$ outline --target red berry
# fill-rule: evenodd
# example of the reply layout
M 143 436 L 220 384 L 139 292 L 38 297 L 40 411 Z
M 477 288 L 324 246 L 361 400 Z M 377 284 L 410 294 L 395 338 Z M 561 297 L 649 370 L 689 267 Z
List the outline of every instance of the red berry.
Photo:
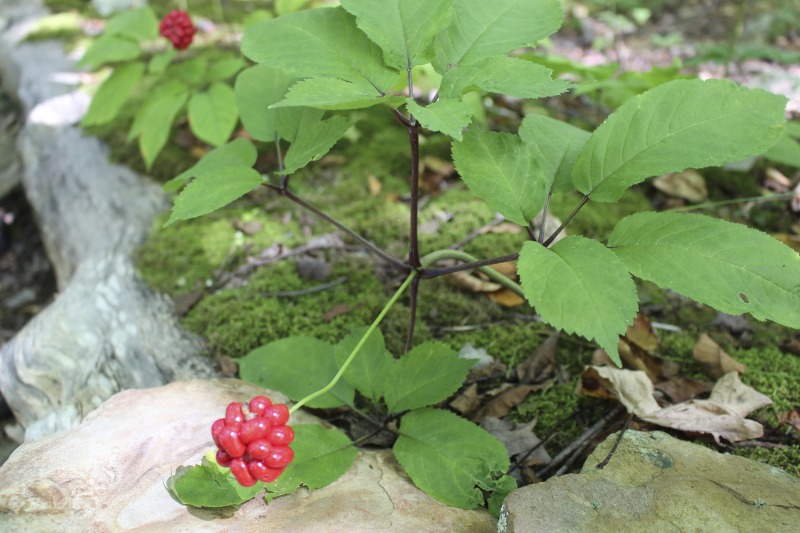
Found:
M 272 404 L 271 400 L 264 396 L 256 396 L 249 402 L 249 408 L 250 412 L 260 416 L 264 412 L 266 408 L 271 406 Z
M 240 439 L 244 444 L 248 444 L 254 440 L 266 438 L 270 433 L 271 426 L 269 421 L 260 417 L 246 420 L 239 431 L 239 435 Z
M 265 410 L 262 416 L 270 421 L 273 426 L 283 426 L 288 422 L 290 414 L 286 405 L 280 404 L 274 404 Z
M 268 467 L 277 469 L 286 467 L 292 460 L 294 456 L 293 451 L 289 446 L 274 446 L 268 456 L 263 460 Z
M 225 427 L 225 419 L 218 419 L 212 424 L 211 429 L 211 433 L 215 444 L 219 447 L 219 443 L 218 438 L 221 432 Z
M 257 479 L 262 482 L 269 483 L 274 481 L 283 473 L 284 469 L 274 469 L 267 466 L 261 461 L 251 461 L 248 465 L 250 473 Z
M 240 484 L 245 487 L 249 487 L 255 484 L 256 480 L 250 472 L 246 463 L 240 459 L 233 459 L 230 464 L 230 470 Z
M 242 443 L 236 430 L 232 428 L 226 427 L 220 434 L 219 438 L 220 448 L 234 458 L 241 458 L 247 450 L 245 445 Z
M 246 454 L 253 460 L 264 461 L 269 457 L 272 451 L 273 447 L 270 442 L 264 439 L 260 439 L 252 442 L 247 445 Z
M 242 403 L 234 402 L 228 405 L 226 409 L 225 423 L 229 427 L 239 429 L 245 421 L 245 418 L 242 409 Z
M 294 440 L 294 433 L 291 427 L 287 426 L 278 426 L 270 428 L 267 438 L 272 445 L 277 446 L 287 446 Z
M 232 461 L 232 457 L 228 454 L 222 450 L 218 450 L 216 454 L 216 460 L 217 464 L 223 467 L 228 467 Z
M 184 49 L 190 45 L 196 30 L 188 13 L 180 10 L 173 10 L 166 15 L 162 20 L 159 26 L 160 34 L 170 40 L 175 49 Z

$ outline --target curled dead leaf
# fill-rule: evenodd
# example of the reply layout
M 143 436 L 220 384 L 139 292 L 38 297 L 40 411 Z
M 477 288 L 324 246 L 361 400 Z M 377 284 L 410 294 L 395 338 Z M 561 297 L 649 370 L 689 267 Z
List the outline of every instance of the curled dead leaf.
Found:
M 450 407 L 463 415 L 467 415 L 475 410 L 479 406 L 480 400 L 480 396 L 478 392 L 478 387 L 476 383 L 472 383 L 462 392 L 457 395 L 450 403 Z
M 682 172 L 677 172 L 664 175 L 658 177 L 653 180 L 653 185 L 659 190 L 669 195 L 687 200 L 694 203 L 704 202 L 708 197 L 708 193 L 704 178 L 700 173 L 692 169 L 688 169 Z
M 448 275 L 446 278 L 450 283 L 459 288 L 472 292 L 495 292 L 502 288 L 502 285 L 489 281 L 481 279 L 475 275 L 467 272 L 456 272 Z
M 486 294 L 491 300 L 500 305 L 506 307 L 516 307 L 525 303 L 525 299 L 520 296 L 516 293 L 503 287 L 501 290 Z
M 694 358 L 698 361 L 707 375 L 713 378 L 719 378 L 730 372 L 744 373 L 747 367 L 740 363 L 728 354 L 710 337 L 705 333 L 701 335 L 693 349 Z
M 505 445 L 510 457 L 518 456 L 526 454 L 533 450 L 529 458 L 537 465 L 549 464 L 552 460 L 547 452 L 541 444 L 541 440 L 537 437 L 533 431 L 536 423 L 535 419 L 525 424 L 516 424 L 509 418 L 486 417 L 481 423 L 481 427 L 487 430 Z
M 500 418 L 504 417 L 509 414 L 512 409 L 522 403 L 532 392 L 540 390 L 546 385 L 533 386 L 527 385 L 509 387 L 493 397 L 469 418 L 474 422 L 480 422 L 488 416 L 492 416 Z
M 800 408 L 795 408 L 784 413 L 778 414 L 778 419 L 779 425 L 789 425 L 793 427 L 800 435 Z

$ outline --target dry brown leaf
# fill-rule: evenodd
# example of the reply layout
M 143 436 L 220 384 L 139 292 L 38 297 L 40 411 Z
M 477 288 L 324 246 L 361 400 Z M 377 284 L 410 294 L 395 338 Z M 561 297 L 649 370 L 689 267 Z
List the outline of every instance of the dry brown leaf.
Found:
M 559 334 L 557 333 L 548 338 L 538 346 L 533 353 L 515 368 L 520 383 L 532 383 L 536 381 L 541 381 L 545 378 L 551 377 L 555 368 L 555 355 L 558 344 Z
M 244 222 L 240 220 L 235 220 L 233 224 L 235 229 L 239 230 L 246 235 L 250 236 L 254 235 L 259 232 L 263 229 L 263 224 L 256 220 L 252 220 Z
M 335 318 L 350 311 L 350 307 L 345 304 L 335 304 L 333 307 L 324 313 L 323 312 L 322 318 L 324 322 L 329 322 Z
M 489 281 L 483 280 L 467 272 L 455 272 L 445 277 L 453 286 L 472 292 L 495 292 L 502 288 L 502 285 Z
M 234 359 L 227 355 L 223 355 L 218 358 L 221 373 L 225 377 L 237 377 L 238 373 L 238 363 Z
M 453 163 L 433 156 L 426 156 L 421 159 L 419 164 L 420 188 L 425 192 L 432 194 L 437 194 L 441 192 L 442 186 L 446 179 L 454 173 L 455 169 Z
M 765 171 L 765 175 L 764 186 L 769 189 L 779 193 L 784 193 L 789 191 L 792 181 L 781 172 L 774 168 L 768 167 Z
M 598 348 L 593 352 L 591 360 L 591 366 L 600 366 L 615 365 L 614 361 L 610 357 L 605 350 Z
M 508 222 L 502 222 L 502 223 L 485 227 L 481 229 L 480 233 L 483 234 L 491 233 L 496 234 L 516 234 L 521 233 L 522 227 L 517 224 L 512 223 Z
M 470 419 L 475 422 L 480 422 L 488 416 L 492 416 L 500 418 L 504 417 L 509 414 L 512 409 L 517 406 L 525 400 L 529 394 L 542 388 L 541 386 L 531 386 L 526 385 L 508 388 L 495 396 L 473 414 Z
M 722 350 L 720 346 L 705 333 L 701 335 L 693 349 L 694 358 L 701 364 L 705 373 L 711 377 L 717 379 L 730 372 L 744 373 L 747 367 L 739 362 Z
M 702 394 L 708 393 L 712 390 L 714 383 L 676 376 L 666 381 L 655 384 L 655 389 L 660 391 L 666 395 L 672 403 L 678 403 L 690 400 Z
M 778 419 L 779 425 L 790 425 L 796 429 L 800 434 L 800 409 L 796 408 L 791 410 L 784 413 L 778 415 Z
M 500 376 L 504 376 L 507 371 L 507 366 L 502 362 L 496 360 L 483 367 L 470 369 L 467 379 L 470 380 L 474 380 L 487 378 Z
M 367 177 L 367 183 L 369 192 L 372 197 L 377 196 L 381 193 L 382 189 L 382 184 L 374 175 L 370 174 Z
M 494 264 L 489 267 L 498 272 L 511 279 L 517 279 L 517 265 L 515 261 L 510 261 Z
M 628 326 L 625 337 L 629 342 L 648 352 L 653 352 L 658 348 L 659 342 L 658 338 L 648 318 L 640 311 L 637 315 L 632 325 Z
M 455 397 L 450 403 L 450 407 L 463 415 L 467 415 L 476 409 L 480 402 L 480 396 L 478 393 L 478 387 L 476 383 L 472 383 L 462 392 Z
M 658 189 L 668 195 L 685 199 L 691 202 L 696 203 L 705 201 L 708 197 L 708 193 L 703 176 L 698 172 L 692 169 L 688 169 L 682 172 L 679 172 L 663 175 L 653 180 L 653 185 Z
M 525 424 L 516 424 L 508 418 L 487 417 L 481 422 L 481 426 L 493 435 L 505 445 L 508 451 L 509 457 L 523 455 L 535 448 L 530 457 L 539 465 L 549 464 L 552 460 L 533 431 L 536 423 L 535 419 Z
M 516 293 L 506 288 L 502 288 L 501 290 L 487 294 L 488 297 L 496 303 L 505 307 L 515 307 L 526 303 L 525 299 L 520 296 Z

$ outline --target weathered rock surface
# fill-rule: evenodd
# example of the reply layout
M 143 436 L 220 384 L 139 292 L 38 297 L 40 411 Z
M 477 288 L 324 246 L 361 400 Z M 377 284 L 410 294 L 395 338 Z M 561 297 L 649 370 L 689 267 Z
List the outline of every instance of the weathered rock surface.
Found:
M 475 533 L 495 531 L 496 522 L 487 512 L 455 509 L 432 500 L 405 478 L 390 452 L 361 452 L 354 465 L 338 482 L 316 491 L 301 491 L 266 504 L 259 496 L 233 512 L 186 508 L 172 499 L 165 488 L 165 481 L 178 466 L 199 463 L 203 454 L 213 447 L 209 431 L 211 423 L 222 414 L 228 402 L 246 399 L 265 391 L 237 380 L 194 380 L 151 389 L 132 390 L 116 394 L 71 431 L 23 444 L 0 470 L 0 531 L 118 532 L 137 531 L 180 532 L 251 531 L 292 532 L 374 532 L 381 531 L 420 532 L 454 531 Z M 318 419 L 299 411 L 294 417 L 294 423 L 314 423 Z M 286 401 L 280 393 L 267 393 L 276 401 Z
M 800 528 L 800 480 L 780 469 L 740 457 L 720 454 L 704 447 L 676 439 L 662 432 L 646 433 L 628 430 L 607 467 L 599 471 L 596 467 L 607 456 L 617 437 L 613 434 L 588 458 L 580 474 L 567 475 L 516 490 L 507 498 L 498 530 L 517 533 L 546 531 L 550 533 L 565 532 L 612 531 L 617 533 L 651 531 L 702 532 L 743 532 L 747 531 L 792 532 Z
M 88 104 L 86 96 L 57 81 L 76 68 L 64 54 L 61 42 L 22 42 L 25 32 L 35 18 L 46 13 L 39 0 L 10 0 L 0 3 L 0 77 L 6 90 L 19 102 L 26 119 L 17 144 L 24 167 L 21 181 L 42 233 L 42 237 L 56 273 L 60 293 L 54 303 L 34 318 L 17 336 L 0 349 L 0 389 L 29 440 L 74 427 L 82 417 L 114 393 L 125 389 L 157 386 L 176 380 L 210 376 L 214 373 L 207 359 L 196 356 L 201 349 L 200 341 L 180 330 L 169 301 L 147 289 L 140 281 L 129 255 L 146 237 L 154 216 L 169 205 L 158 185 L 128 169 L 109 162 L 105 146 L 96 139 L 88 137 L 76 126 Z

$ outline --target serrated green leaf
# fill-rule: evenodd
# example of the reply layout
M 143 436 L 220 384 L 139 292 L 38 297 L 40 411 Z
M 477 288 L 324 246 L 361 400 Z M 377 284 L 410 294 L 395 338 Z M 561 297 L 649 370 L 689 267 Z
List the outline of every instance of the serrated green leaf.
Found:
M 576 333 L 589 339 L 594 339 L 608 354 L 616 364 L 621 365 L 618 350 L 619 336 L 625 333 L 628 325 L 632 323 L 638 309 L 638 300 L 635 286 L 623 262 L 613 253 L 600 243 L 580 236 L 569 236 L 556 243 L 549 249 L 535 242 L 524 242 L 518 262 L 518 271 L 526 298 L 545 322 L 568 333 Z
M 790 136 L 796 138 L 800 138 L 800 121 L 793 121 L 791 120 L 786 122 L 786 133 Z
M 275 0 L 275 10 L 277 15 L 282 16 L 299 10 L 305 6 L 308 2 L 308 0 Z
M 166 226 L 180 220 L 186 220 L 207 214 L 224 206 L 236 200 L 255 189 L 263 183 L 261 175 L 253 168 L 241 166 L 221 167 L 214 172 L 194 180 L 182 190 L 176 199 Z
M 282 392 L 293 400 L 298 401 L 324 387 L 328 384 L 338 371 L 334 356 L 334 346 L 314 338 L 298 336 L 281 339 L 255 349 L 239 360 L 240 378 L 260 386 Z M 354 387 L 341 379 L 330 392 L 315 399 L 308 403 L 308 407 L 321 408 L 329 408 L 352 404 L 354 399 Z
M 358 27 L 374 42 L 381 47 L 387 64 L 401 71 L 414 66 L 430 62 L 434 56 L 434 38 L 450 24 L 452 14 L 453 0 L 386 0 L 377 9 L 374 0 L 342 0 L 341 6 L 356 17 Z
M 161 53 L 152 56 L 148 64 L 148 72 L 152 74 L 159 74 L 163 73 L 177 55 L 177 50 L 171 47 Z
M 301 78 L 317 77 L 328 78 L 337 78 L 353 82 L 367 82 L 374 86 L 377 94 L 385 93 L 396 81 L 398 74 L 384 65 L 381 49 L 357 28 L 355 18 L 339 6 L 298 12 L 269 20 L 247 29 L 244 34 L 241 49 L 245 56 L 258 63 L 263 63 Z
M 235 75 L 247 65 L 244 60 L 238 57 L 230 57 L 214 62 L 211 66 L 207 75 L 207 78 L 210 82 L 223 81 Z
M 129 138 L 138 136 L 140 151 L 146 163 L 146 167 L 150 169 L 156 158 L 166 143 L 171 128 L 177 114 L 183 107 L 188 97 L 188 89 L 178 84 L 174 84 L 168 89 L 164 88 L 160 91 L 155 93 L 146 102 L 136 117 L 129 133 Z
M 293 493 L 301 485 L 311 490 L 321 488 L 334 482 L 350 468 L 358 453 L 357 449 L 346 435 L 336 429 L 326 429 L 318 425 L 292 425 L 295 437 L 291 446 L 294 452 L 294 459 L 276 481 L 265 485 L 267 491 L 266 498 L 268 502 L 275 497 Z
M 165 183 L 163 187 L 166 192 L 173 192 L 177 190 L 192 177 L 199 178 L 212 175 L 227 167 L 251 167 L 255 164 L 257 157 L 257 151 L 254 145 L 247 139 L 239 137 L 229 143 L 216 148 L 204 155 L 197 163 L 174 178 Z
M 381 330 L 375 329 L 359 351 L 345 372 L 344 378 L 351 384 L 363 395 L 374 402 L 378 402 L 383 395 L 386 382 L 395 362 L 392 356 L 386 349 Z M 368 329 L 364 327 L 355 329 L 337 344 L 335 351 L 336 366 L 341 367 Z
M 105 64 L 132 60 L 138 58 L 141 52 L 139 44 L 127 38 L 121 36 L 103 35 L 94 42 L 86 51 L 84 55 L 78 63 L 79 66 L 87 66 L 93 69 L 96 69 Z
M 129 142 L 139 137 L 142 133 L 151 112 L 149 108 L 159 101 L 163 99 L 183 97 L 188 97 L 188 87 L 180 81 L 174 80 L 169 80 L 162 85 L 158 86 L 157 90 L 150 93 L 148 97 L 135 115 L 133 123 L 128 133 L 127 140 Z
M 495 487 L 493 489 L 492 493 L 487 502 L 488 511 L 495 517 L 499 517 L 502 506 L 507 496 L 512 492 L 518 488 L 517 480 L 511 476 L 505 475 L 496 481 Z
M 185 61 L 170 65 L 168 72 L 171 77 L 173 76 L 179 80 L 193 87 L 198 87 L 204 84 L 207 79 L 209 61 L 207 56 L 203 55 Z
M 440 91 L 440 98 L 458 98 L 466 92 L 478 90 L 494 93 L 500 93 L 519 98 L 540 98 L 562 94 L 571 86 L 567 80 L 553 80 L 551 70 L 543 66 L 526 60 L 503 56 L 496 56 L 450 69 L 443 76 Z
M 767 159 L 779 163 L 792 166 L 796 168 L 800 168 L 800 143 L 787 133 L 785 132 L 774 146 L 773 146 L 762 155 Z
M 228 85 L 222 82 L 218 82 L 211 85 L 207 91 L 194 93 L 188 103 L 188 113 L 190 128 L 196 137 L 212 145 L 217 146 L 225 143 L 230 137 L 238 121 L 238 112 L 233 89 Z
M 99 88 L 93 97 L 88 110 L 82 121 L 83 126 L 102 124 L 106 123 L 114 119 L 126 101 L 133 88 L 144 74 L 144 64 L 137 62 L 133 62 L 118 66 L 105 82 Z
M 151 7 L 144 7 L 127 10 L 119 13 L 110 18 L 107 22 L 104 29 L 104 34 L 109 35 L 120 35 L 136 41 L 141 41 L 150 40 L 156 38 L 158 34 L 158 21 Z
M 405 99 L 401 96 L 385 95 L 381 96 L 369 83 L 354 83 L 342 80 L 327 78 L 313 78 L 300 81 L 291 87 L 283 100 L 271 106 L 271 110 L 286 107 L 312 107 L 327 110 L 342 110 L 359 109 L 381 104 L 386 104 L 394 108 L 398 107 Z
M 441 132 L 459 141 L 463 139 L 462 130 L 468 126 L 472 119 L 473 111 L 471 106 L 459 100 L 440 99 L 424 107 L 420 106 L 413 99 L 407 98 L 406 105 L 408 110 L 427 130 Z
M 543 207 L 546 194 L 546 182 L 538 163 L 525 144 L 518 136 L 506 133 L 468 131 L 464 136 L 463 141 L 453 143 L 452 150 L 453 160 L 459 173 L 472 192 L 484 200 L 490 207 L 517 224 L 527 225 Z
M 303 115 L 297 127 L 297 133 L 286 153 L 284 162 L 285 166 L 284 173 L 289 174 L 295 172 L 309 163 L 318 159 L 325 155 L 351 126 L 352 124 L 348 118 L 343 116 L 334 116 L 324 120 L 320 120 L 312 115 Z
M 618 200 L 627 188 L 650 177 L 688 168 L 700 168 L 738 161 L 763 152 L 776 143 L 783 131 L 785 98 L 762 90 L 744 88 L 725 80 L 677 80 L 663 84 L 628 101 L 610 116 L 590 137 L 573 167 L 573 182 L 580 191 L 597 201 L 610 202 Z
M 729 314 L 749 313 L 759 320 L 768 319 L 791 328 L 800 328 L 800 256 L 791 249 L 766 234 L 739 224 L 696 214 L 666 213 L 640 213 L 625 218 L 617 224 L 609 239 L 609 246 L 635 276 L 652 281 L 662 287 L 670 289 Z
M 474 361 L 459 358 L 457 353 L 445 344 L 436 342 L 427 342 L 414 348 L 398 360 L 395 363 L 385 387 L 384 396 L 389 412 L 394 413 L 435 404 L 446 399 L 460 387 Z
M 400 434 L 393 448 L 396 457 L 416 485 L 434 498 L 448 505 L 465 509 L 472 509 L 484 503 L 484 497 L 479 487 L 493 484 L 493 479 L 497 474 L 505 472 L 510 464 L 505 446 L 491 434 L 474 424 L 450 412 L 437 409 L 427 408 L 410 412 L 401 419 Z
M 577 157 L 590 136 L 590 133 L 562 121 L 536 114 L 528 114 L 523 120 L 519 130 L 519 135 L 529 148 L 541 167 L 546 182 L 554 193 L 562 193 L 571 191 L 574 187 L 571 181 L 572 168 Z
M 559 0 L 494 0 L 490 3 L 471 0 L 456 0 L 453 9 L 453 17 L 447 30 L 438 36 L 435 43 L 436 55 L 433 65 L 439 73 L 445 73 L 449 68 L 474 62 L 488 57 L 506 55 L 509 51 L 532 45 L 537 41 L 555 32 L 561 25 L 563 18 L 562 6 Z
M 213 452 L 209 452 L 203 459 L 201 465 L 186 467 L 182 466 L 178 467 L 174 475 L 170 476 L 166 484 L 169 491 L 183 504 L 201 508 L 216 508 L 234 506 L 248 501 L 256 496 L 263 488 L 263 484 L 258 483 L 251 487 L 244 487 L 239 484 L 227 468 L 220 467 L 213 460 Z

